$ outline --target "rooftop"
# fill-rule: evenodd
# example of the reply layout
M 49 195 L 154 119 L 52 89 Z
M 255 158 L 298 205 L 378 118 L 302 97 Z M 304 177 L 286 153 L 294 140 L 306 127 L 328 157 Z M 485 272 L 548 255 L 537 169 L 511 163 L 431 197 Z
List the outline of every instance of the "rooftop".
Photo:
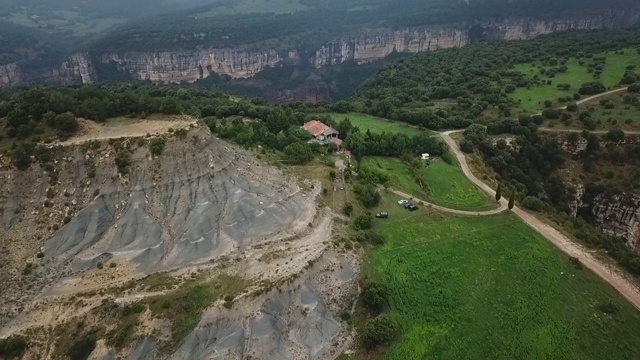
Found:
M 322 135 L 326 132 L 326 131 L 331 129 L 329 126 L 317 120 L 311 120 L 304 124 L 303 128 L 310 133 L 315 137 Z

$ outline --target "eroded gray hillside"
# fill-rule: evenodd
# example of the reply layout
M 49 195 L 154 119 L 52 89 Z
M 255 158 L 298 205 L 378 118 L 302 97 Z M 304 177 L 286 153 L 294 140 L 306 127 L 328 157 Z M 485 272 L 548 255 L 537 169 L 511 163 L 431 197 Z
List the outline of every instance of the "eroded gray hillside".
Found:
M 315 199 L 321 187 L 310 183 L 304 185 L 246 152 L 212 136 L 206 127 L 193 126 L 164 136 L 166 145 L 161 155 L 151 156 L 148 137 L 101 140 L 51 149 L 55 172 L 47 172 L 36 162 L 26 172 L 14 169 L 6 157 L 0 159 L 0 239 L 3 286 L 0 290 L 0 337 L 23 333 L 46 340 L 32 343 L 26 359 L 58 359 L 70 345 L 60 329 L 78 329 L 75 338 L 91 333 L 100 334 L 91 359 L 129 358 L 134 359 L 238 359 L 242 358 L 317 359 L 332 358 L 349 338 L 348 327 L 334 315 L 349 305 L 354 295 L 357 263 L 353 255 L 329 249 L 333 215 L 328 210 L 318 208 Z M 154 297 L 180 292 L 196 283 L 207 284 L 223 275 L 243 279 L 230 309 L 216 297 L 202 308 L 202 318 L 184 338 L 174 339 L 175 316 L 168 319 L 150 308 Z M 122 308 L 141 302 L 145 308 L 127 342 L 113 343 L 113 332 L 120 328 Z M 152 289 L 143 280 L 147 275 L 168 271 L 166 285 Z M 114 160 L 122 150 L 128 153 L 129 166 L 118 168 Z

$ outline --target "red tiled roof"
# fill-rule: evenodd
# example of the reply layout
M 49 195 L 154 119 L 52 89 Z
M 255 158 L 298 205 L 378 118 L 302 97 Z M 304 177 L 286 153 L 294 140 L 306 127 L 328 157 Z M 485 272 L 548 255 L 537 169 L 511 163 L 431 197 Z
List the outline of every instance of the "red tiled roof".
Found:
M 311 120 L 303 125 L 303 128 L 310 133 L 315 137 L 322 135 L 326 130 L 330 129 L 330 127 L 323 123 L 319 121 L 315 120 Z

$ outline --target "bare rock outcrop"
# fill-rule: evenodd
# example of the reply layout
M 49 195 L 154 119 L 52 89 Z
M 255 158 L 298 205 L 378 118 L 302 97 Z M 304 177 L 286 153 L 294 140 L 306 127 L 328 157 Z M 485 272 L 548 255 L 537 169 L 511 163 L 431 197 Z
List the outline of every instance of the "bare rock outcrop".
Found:
M 597 222 L 604 232 L 625 239 L 628 246 L 636 250 L 640 250 L 640 199 L 636 196 L 614 196 L 610 198 L 601 195 L 596 198 L 592 210 L 592 212 Z
M 231 48 L 219 48 L 207 47 L 154 52 L 130 51 L 119 53 L 104 53 L 97 49 L 93 50 L 91 56 L 84 53 L 75 54 L 58 67 L 30 72 L 17 63 L 0 67 L 0 87 L 46 82 L 58 84 L 90 83 L 101 79 L 92 62 L 112 67 L 117 71 L 134 79 L 171 82 L 194 81 L 206 78 L 212 74 L 225 75 L 235 78 L 250 78 L 269 68 L 291 64 L 305 63 L 309 66 L 319 68 L 351 61 L 362 64 L 380 60 L 393 53 L 417 53 L 446 48 L 465 46 L 476 39 L 497 39 L 516 40 L 529 39 L 542 34 L 573 29 L 579 30 L 628 27 L 634 25 L 640 18 L 640 12 L 636 10 L 622 11 L 604 11 L 599 14 L 583 16 L 568 16 L 544 20 L 533 18 L 484 19 L 473 22 L 466 22 L 394 29 L 384 28 L 372 29 L 342 36 L 310 51 L 304 51 L 292 45 L 272 47 L 261 44 L 249 44 Z

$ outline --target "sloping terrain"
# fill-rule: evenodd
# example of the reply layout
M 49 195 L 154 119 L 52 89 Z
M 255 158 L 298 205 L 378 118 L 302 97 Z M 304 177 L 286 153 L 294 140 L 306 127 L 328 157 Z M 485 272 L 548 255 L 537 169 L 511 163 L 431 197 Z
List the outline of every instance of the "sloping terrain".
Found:
M 213 351 L 223 358 L 270 358 L 321 358 L 339 337 L 343 342 L 345 326 L 333 318 L 353 286 L 356 269 L 355 259 L 345 254 L 326 255 L 333 226 L 330 212 L 317 209 L 314 198 L 320 189 L 311 184 L 311 191 L 304 191 L 291 179 L 248 153 L 213 137 L 207 128 L 188 122 L 176 122 L 177 126 L 164 136 L 85 141 L 80 144 L 51 147 L 54 170 L 34 164 L 23 173 L 14 169 L 6 157 L 0 158 L 0 238 L 3 287 L 0 291 L 0 338 L 19 333 L 29 338 L 28 359 L 57 358 L 72 351 L 59 332 L 46 331 L 78 324 L 76 338 L 89 334 L 94 337 L 96 359 L 111 359 L 121 353 L 136 359 L 169 358 L 208 358 Z M 192 289 L 210 285 L 215 294 L 193 308 L 154 307 L 159 296 L 177 296 Z M 109 333 L 120 333 L 122 306 L 149 307 L 130 330 L 128 340 L 106 341 Z M 163 272 L 164 286 L 146 286 L 157 273 Z M 164 146 L 160 155 L 152 155 L 150 148 L 162 137 Z M 230 288 L 210 283 L 231 276 Z M 202 320 L 186 339 L 181 338 L 191 330 L 183 323 L 195 325 L 203 312 Z M 224 308 L 214 303 L 226 291 Z M 186 301 L 197 302 L 196 297 L 185 296 Z M 233 300 L 233 310 L 226 309 Z

